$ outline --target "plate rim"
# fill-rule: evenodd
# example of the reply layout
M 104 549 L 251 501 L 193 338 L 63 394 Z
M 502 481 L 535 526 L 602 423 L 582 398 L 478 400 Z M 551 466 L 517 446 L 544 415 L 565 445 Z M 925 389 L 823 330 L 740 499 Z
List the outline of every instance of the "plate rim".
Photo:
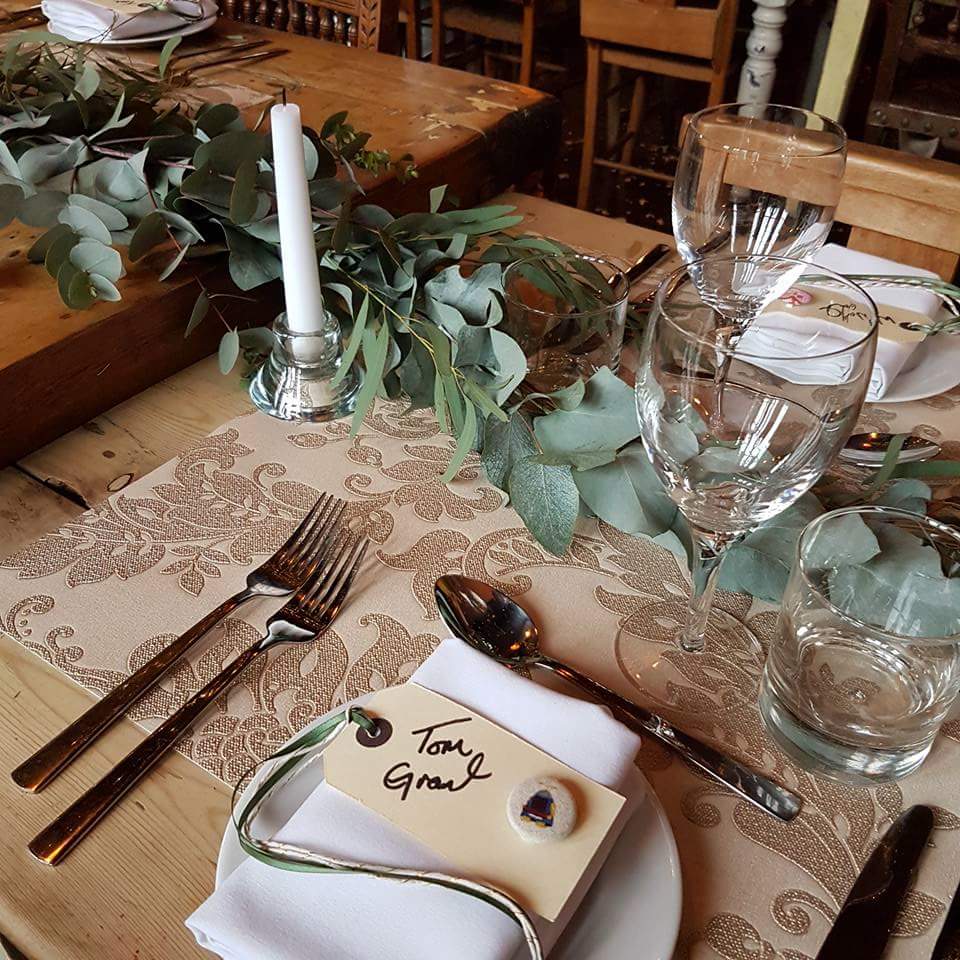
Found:
M 645 787 L 644 802 L 649 803 L 659 832 L 666 842 L 668 856 L 662 882 L 669 878 L 671 913 L 668 923 L 664 925 L 666 953 L 662 955 L 664 960 L 673 956 L 679 938 L 683 907 L 683 879 L 678 844 L 662 802 L 642 770 L 637 766 L 635 773 Z M 239 846 L 237 842 L 231 814 L 225 825 L 215 864 L 214 891 L 218 889 L 226 879 L 248 856 L 240 850 L 241 859 L 231 869 L 226 870 L 225 860 L 232 858 Z M 290 737 L 283 746 L 322 722 L 327 718 L 352 706 L 362 706 L 375 696 L 376 691 L 371 691 L 335 707 L 314 719 Z M 264 775 L 267 768 L 263 764 L 237 798 L 237 807 L 244 803 L 249 793 Z M 641 812 L 645 803 L 641 803 L 624 825 L 624 830 L 630 820 Z M 561 946 L 567 933 L 565 928 L 555 946 Z M 582 904 L 571 919 L 571 925 L 582 908 Z
M 203 31 L 213 26 L 219 18 L 219 12 L 215 12 L 207 18 L 154 34 L 118 39 L 112 39 L 97 41 L 82 41 L 89 46 L 114 46 L 118 47 L 127 46 L 145 46 L 164 42 L 176 36 L 189 36 Z
M 926 388 L 910 391 L 908 386 L 906 395 L 897 395 L 897 382 L 905 378 L 909 378 L 922 369 L 926 358 L 921 356 L 920 361 L 899 375 L 884 396 L 878 399 L 866 401 L 871 405 L 882 406 L 888 403 L 895 404 L 921 401 L 948 391 L 960 384 L 960 364 L 945 367 L 954 371 L 951 375 L 955 377 L 954 382 L 947 386 L 940 386 L 933 390 Z M 935 345 L 934 341 L 942 336 L 946 338 L 946 349 L 952 354 L 960 355 L 960 335 L 948 334 L 941 334 L 928 337 L 918 346 L 917 350 L 928 350 Z

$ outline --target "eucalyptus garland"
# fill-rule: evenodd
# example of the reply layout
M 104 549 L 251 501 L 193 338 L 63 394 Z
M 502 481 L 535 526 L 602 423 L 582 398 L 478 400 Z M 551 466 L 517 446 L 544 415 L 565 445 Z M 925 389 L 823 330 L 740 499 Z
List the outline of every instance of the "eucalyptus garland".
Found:
M 628 534 L 646 537 L 686 557 L 688 538 L 682 518 L 658 481 L 641 446 L 631 389 L 607 369 L 550 395 L 518 392 L 527 372 L 525 353 L 504 330 L 503 265 L 533 254 L 566 252 L 564 246 L 542 237 L 508 235 L 522 221 L 513 207 L 492 205 L 458 210 L 434 187 L 429 210 L 397 217 L 366 200 L 356 170 L 380 172 L 392 167 L 401 178 L 417 176 L 412 161 L 369 148 L 370 134 L 356 130 L 342 111 L 328 118 L 318 131 L 305 130 L 304 147 L 324 303 L 342 324 L 346 363 L 360 362 L 366 371 L 353 426 L 356 431 L 376 397 L 406 398 L 412 408 L 430 408 L 457 442 L 444 480 L 454 479 L 471 450 L 479 450 L 490 481 L 505 492 L 534 537 L 550 552 L 561 555 L 570 547 L 577 517 L 590 514 Z M 83 310 L 99 300 L 118 301 L 125 260 L 158 262 L 161 279 L 168 279 L 186 260 L 224 257 L 237 294 L 200 294 L 186 323 L 185 336 L 208 317 L 225 325 L 219 353 L 221 370 L 230 371 L 243 351 L 253 356 L 270 350 L 269 329 L 237 330 L 223 305 L 281 277 L 271 140 L 262 129 L 267 110 L 249 127 L 231 103 L 205 103 L 191 110 L 183 96 L 192 74 L 176 60 L 176 39 L 165 44 L 156 68 L 136 69 L 129 61 L 37 30 L 12 37 L 0 62 L 0 228 L 15 219 L 43 231 L 26 256 L 47 269 L 67 307 Z M 776 601 L 783 589 L 799 529 L 824 507 L 810 494 L 730 551 L 720 585 Z M 914 500 L 930 491 L 914 476 L 908 495 Z

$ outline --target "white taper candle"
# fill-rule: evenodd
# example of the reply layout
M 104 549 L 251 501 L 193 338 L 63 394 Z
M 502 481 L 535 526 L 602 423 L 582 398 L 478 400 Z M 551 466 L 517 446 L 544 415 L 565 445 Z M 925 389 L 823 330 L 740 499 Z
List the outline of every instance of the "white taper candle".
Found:
M 299 106 L 293 104 L 276 104 L 270 111 L 282 265 L 287 325 L 292 333 L 316 333 L 323 327 L 324 311 L 319 280 L 313 226 L 305 167 L 303 139 Z

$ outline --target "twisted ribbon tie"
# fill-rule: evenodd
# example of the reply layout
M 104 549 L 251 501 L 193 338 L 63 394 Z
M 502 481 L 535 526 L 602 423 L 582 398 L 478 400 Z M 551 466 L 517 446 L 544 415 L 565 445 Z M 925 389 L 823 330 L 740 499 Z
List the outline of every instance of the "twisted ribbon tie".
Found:
M 350 707 L 314 727 L 269 757 L 248 768 L 234 788 L 231 804 L 231 816 L 241 846 L 248 855 L 272 867 L 297 872 L 324 874 L 359 874 L 400 883 L 419 883 L 452 889 L 485 902 L 511 917 L 521 928 L 531 960 L 544 960 L 539 936 L 528 914 L 512 897 L 486 884 L 446 874 L 335 859 L 297 845 L 254 836 L 252 826 L 264 803 L 288 780 L 297 768 L 320 757 L 325 747 L 344 726 L 353 723 L 372 734 L 376 732 L 376 722 L 360 707 Z M 241 785 L 260 765 L 286 757 L 264 780 L 237 815 L 236 805 Z

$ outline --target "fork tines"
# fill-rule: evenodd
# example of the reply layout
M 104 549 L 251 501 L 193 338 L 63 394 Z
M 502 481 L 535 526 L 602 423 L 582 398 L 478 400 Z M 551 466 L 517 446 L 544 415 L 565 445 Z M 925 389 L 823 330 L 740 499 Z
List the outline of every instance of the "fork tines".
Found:
M 271 620 L 287 620 L 302 626 L 306 629 L 321 629 L 333 621 L 341 609 L 369 546 L 369 539 L 342 528 L 324 559 L 318 562 L 314 571 L 293 597 Z

